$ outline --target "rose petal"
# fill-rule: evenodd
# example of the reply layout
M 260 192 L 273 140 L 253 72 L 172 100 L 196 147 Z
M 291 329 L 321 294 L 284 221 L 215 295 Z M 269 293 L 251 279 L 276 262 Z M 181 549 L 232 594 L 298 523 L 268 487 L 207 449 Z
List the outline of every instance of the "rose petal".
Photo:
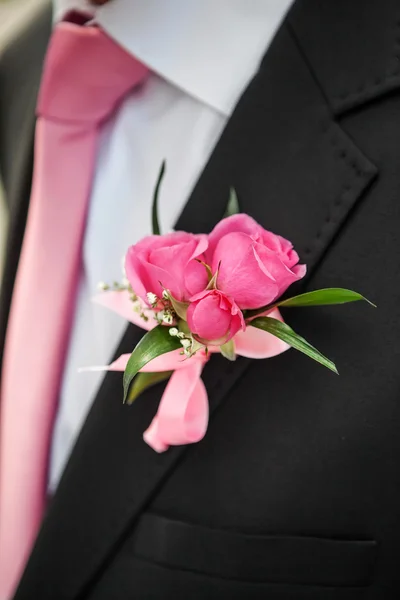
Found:
M 295 272 L 296 266 L 292 270 L 283 263 L 279 255 L 261 244 L 255 242 L 254 246 L 254 250 L 258 264 L 259 264 L 261 269 L 263 264 L 265 271 L 269 273 L 276 283 L 277 287 L 278 287 L 277 296 L 270 301 L 263 303 L 267 304 L 274 301 L 285 292 L 288 287 L 301 278 L 302 277 Z M 301 274 L 302 270 L 300 269 L 299 273 Z
M 207 275 L 205 271 L 197 268 L 197 262 L 194 269 L 187 270 L 188 265 L 199 257 L 204 260 L 203 253 L 208 245 L 208 238 L 204 235 L 195 235 L 184 232 L 176 232 L 161 236 L 148 236 L 135 245 L 130 247 L 126 256 L 125 267 L 127 276 L 135 293 L 147 302 L 146 293 L 151 292 L 160 297 L 164 288 L 168 289 L 177 300 L 187 300 L 193 292 L 201 289 L 207 285 Z M 186 280 L 189 284 L 189 291 L 186 287 Z
M 193 295 L 203 290 L 207 287 L 208 283 L 208 277 L 206 269 L 204 265 L 195 260 L 189 261 L 184 270 L 184 283 L 185 287 L 189 293 L 189 298 Z
M 142 262 L 138 258 L 138 253 L 134 246 L 131 246 L 128 250 L 125 259 L 125 269 L 126 275 L 134 292 L 144 301 L 146 301 L 146 294 L 149 289 L 147 290 L 143 281 L 146 277 L 146 270 L 145 270 Z
M 209 240 L 208 249 L 206 255 L 211 261 L 216 247 L 221 238 L 228 234 L 237 232 L 244 233 L 250 236 L 258 235 L 260 230 L 262 230 L 261 226 L 252 218 L 249 215 L 240 213 L 226 218 L 219 222 L 212 231 L 209 236 Z
M 215 250 L 213 261 L 213 272 L 220 266 L 217 284 L 219 289 L 233 298 L 240 308 L 245 309 L 257 308 L 273 302 L 278 293 L 278 285 L 265 267 L 263 262 L 261 265 L 254 251 L 255 242 L 246 234 L 242 233 L 231 233 L 223 237 L 219 242 Z

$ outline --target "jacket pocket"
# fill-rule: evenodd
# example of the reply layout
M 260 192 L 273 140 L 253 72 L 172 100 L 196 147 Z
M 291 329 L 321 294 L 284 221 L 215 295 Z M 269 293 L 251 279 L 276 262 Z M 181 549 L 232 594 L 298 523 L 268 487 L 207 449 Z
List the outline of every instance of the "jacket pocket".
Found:
M 216 577 L 258 583 L 289 584 L 342 587 L 364 586 L 369 584 L 376 556 L 377 545 L 374 540 L 358 540 L 336 539 L 302 536 L 258 535 L 210 528 L 170 519 L 156 514 L 146 513 L 140 518 L 135 533 L 129 540 L 129 551 L 138 557 L 168 567 Z

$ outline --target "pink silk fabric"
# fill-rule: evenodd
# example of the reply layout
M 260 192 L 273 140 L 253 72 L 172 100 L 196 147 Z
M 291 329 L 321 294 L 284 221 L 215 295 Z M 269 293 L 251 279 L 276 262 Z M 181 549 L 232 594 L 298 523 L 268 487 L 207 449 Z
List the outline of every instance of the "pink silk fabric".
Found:
M 127 92 L 142 82 L 148 72 L 147 68 L 122 49 L 98 28 L 65 21 L 59 24 L 54 31 L 47 54 L 38 101 L 34 177 L 26 231 L 15 286 L 6 341 L 1 393 L 0 490 L 0 599 L 11 598 L 23 570 L 38 531 L 45 507 L 48 458 L 53 424 L 70 329 L 81 257 L 81 249 L 93 172 L 98 134 L 101 125 L 110 115 Z

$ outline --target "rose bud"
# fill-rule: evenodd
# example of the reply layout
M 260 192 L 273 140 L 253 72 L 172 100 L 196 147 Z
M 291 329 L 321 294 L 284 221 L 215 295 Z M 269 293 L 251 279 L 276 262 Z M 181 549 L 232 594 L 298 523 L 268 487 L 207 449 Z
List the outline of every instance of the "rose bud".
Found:
M 219 290 L 205 290 L 192 297 L 187 313 L 187 319 L 190 331 L 202 342 L 214 345 L 221 345 L 229 341 L 240 329 L 245 330 L 245 324 L 243 316 L 241 311 L 234 301 Z

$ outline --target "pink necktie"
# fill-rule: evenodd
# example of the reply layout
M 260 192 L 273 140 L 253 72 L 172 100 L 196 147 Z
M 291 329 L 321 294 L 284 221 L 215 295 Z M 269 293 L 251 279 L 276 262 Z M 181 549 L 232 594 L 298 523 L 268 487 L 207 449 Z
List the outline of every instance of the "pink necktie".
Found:
M 11 597 L 38 532 L 45 505 L 47 466 L 52 429 L 70 328 L 81 256 L 81 248 L 92 178 L 99 128 L 127 92 L 144 80 L 148 69 L 118 46 L 98 28 L 63 22 L 55 28 L 47 54 L 37 108 L 38 118 L 36 132 L 34 177 L 27 225 L 14 292 L 6 341 L 1 394 L 0 493 L 0 600 Z

